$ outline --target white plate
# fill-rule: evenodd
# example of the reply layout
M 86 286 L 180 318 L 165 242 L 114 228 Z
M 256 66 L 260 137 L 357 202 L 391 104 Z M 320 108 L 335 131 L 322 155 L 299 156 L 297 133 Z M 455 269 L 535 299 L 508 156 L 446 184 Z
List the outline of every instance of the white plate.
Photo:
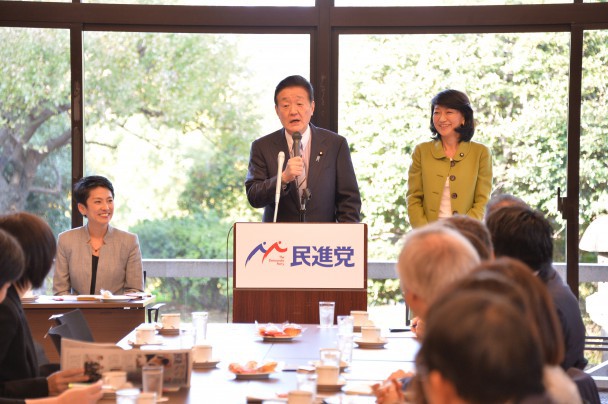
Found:
M 115 296 L 105 297 L 100 297 L 100 300 L 104 302 L 124 302 L 132 300 L 134 298 L 124 295 L 113 295 Z
M 236 379 L 239 380 L 254 380 L 265 379 L 269 378 L 270 374 L 275 373 L 273 372 L 267 372 L 265 373 L 248 373 L 234 374 Z
M 193 362 L 193 368 L 196 369 L 210 369 L 215 368 L 220 361 L 219 359 L 212 359 L 212 360 L 205 362 Z
M 385 347 L 385 346 L 388 342 L 386 338 L 382 338 L 378 341 L 366 341 L 360 338 L 357 338 L 353 340 L 358 346 L 359 348 L 366 349 L 381 349 Z
M 295 338 L 299 336 L 262 336 L 264 342 L 288 342 L 293 341 L 294 337 Z
M 371 385 L 363 383 L 349 383 L 341 390 L 348 395 L 355 395 L 374 396 L 374 394 Z
M 317 384 L 317 391 L 322 392 L 330 392 L 341 391 L 343 386 L 345 386 L 346 382 L 344 379 L 340 378 L 336 384 Z
M 135 343 L 137 342 L 132 341 L 128 341 L 128 344 L 133 347 L 137 348 L 138 347 L 149 345 L 161 345 L 163 344 L 163 340 L 161 338 L 157 337 L 156 337 L 154 341 L 152 342 L 140 344 Z
M 340 365 L 340 372 L 343 372 L 348 366 L 348 364 L 344 361 L 341 360 Z M 316 361 L 311 361 L 309 362 L 312 366 L 316 367 L 320 365 L 321 364 L 319 360 L 314 360 Z

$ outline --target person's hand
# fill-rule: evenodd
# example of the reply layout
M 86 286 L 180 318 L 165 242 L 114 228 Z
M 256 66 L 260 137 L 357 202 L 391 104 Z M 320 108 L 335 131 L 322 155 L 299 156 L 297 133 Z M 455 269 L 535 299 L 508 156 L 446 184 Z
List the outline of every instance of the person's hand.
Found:
M 372 390 L 376 398 L 376 403 L 380 404 L 384 404 L 405 403 L 405 397 L 402 391 L 401 384 L 399 379 L 391 379 L 393 380 L 388 380 L 380 384 L 380 383 L 372 385 Z
M 286 167 L 281 176 L 282 182 L 287 183 L 292 182 L 296 177 L 301 176 L 304 172 L 304 163 L 302 157 L 293 157 L 288 160 Z
M 57 404 L 71 404 L 75 403 L 84 404 L 93 404 L 100 400 L 103 395 L 102 388 L 102 382 L 98 380 L 98 382 L 86 387 L 78 387 L 72 388 L 64 392 L 57 397 Z
M 416 338 L 420 340 L 423 337 L 424 333 L 424 322 L 418 317 L 414 317 L 411 321 L 411 331 L 415 334 Z
M 411 372 L 406 372 L 400 369 L 390 374 L 386 381 L 387 381 L 403 379 L 405 377 L 409 377 L 413 375 L 413 373 Z
M 47 381 L 48 385 L 49 395 L 53 396 L 61 393 L 68 389 L 70 383 L 74 383 L 85 382 L 89 381 L 89 376 L 85 375 L 83 368 L 71 368 L 73 369 L 61 370 L 56 372 L 47 377 Z

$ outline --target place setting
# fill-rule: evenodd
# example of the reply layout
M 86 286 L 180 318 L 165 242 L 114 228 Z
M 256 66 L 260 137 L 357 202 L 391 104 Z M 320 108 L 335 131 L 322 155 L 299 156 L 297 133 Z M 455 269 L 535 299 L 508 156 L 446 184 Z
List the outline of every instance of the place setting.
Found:
M 161 315 L 161 320 L 160 327 L 157 327 L 158 334 L 163 335 L 180 335 L 181 317 L 180 313 L 165 313 Z
M 388 342 L 388 340 L 381 336 L 381 328 L 374 326 L 361 326 L 361 338 L 355 338 L 354 342 L 359 348 L 364 349 L 383 349 Z
M 264 342 L 290 342 L 299 337 L 305 330 L 298 324 L 287 322 L 279 325 L 271 323 L 265 325 L 261 325 L 256 322 L 257 335 L 261 337 Z
M 135 348 L 138 348 L 147 345 L 162 345 L 163 341 L 162 337 L 156 335 L 156 325 L 149 323 L 141 323 L 135 330 L 135 340 L 129 340 L 128 344 Z
M 193 369 L 211 369 L 216 368 L 220 361 L 218 358 L 212 358 L 212 347 L 210 344 L 200 343 L 192 347 Z
M 232 363 L 228 366 L 228 370 L 235 375 L 235 380 L 255 380 L 268 379 L 272 373 L 277 372 L 278 362 L 272 361 L 268 361 L 260 365 L 257 361 L 249 361 L 244 364 Z

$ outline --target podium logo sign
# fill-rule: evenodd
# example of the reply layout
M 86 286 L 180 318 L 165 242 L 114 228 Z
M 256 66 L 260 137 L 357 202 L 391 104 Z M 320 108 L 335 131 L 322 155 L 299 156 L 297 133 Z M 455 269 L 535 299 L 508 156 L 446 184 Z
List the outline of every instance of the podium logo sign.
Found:
M 237 223 L 235 230 L 235 287 L 244 288 L 363 288 L 365 271 L 365 224 L 253 223 Z

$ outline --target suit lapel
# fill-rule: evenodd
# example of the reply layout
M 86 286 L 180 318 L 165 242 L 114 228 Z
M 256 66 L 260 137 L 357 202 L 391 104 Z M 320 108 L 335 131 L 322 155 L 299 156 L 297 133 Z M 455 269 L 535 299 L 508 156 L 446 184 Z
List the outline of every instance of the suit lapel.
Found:
M 323 132 L 318 131 L 316 127 L 311 124 L 311 144 L 310 157 L 308 171 L 308 180 L 307 178 L 308 187 L 312 192 L 319 176 L 322 172 L 323 162 L 327 155 L 327 137 Z

